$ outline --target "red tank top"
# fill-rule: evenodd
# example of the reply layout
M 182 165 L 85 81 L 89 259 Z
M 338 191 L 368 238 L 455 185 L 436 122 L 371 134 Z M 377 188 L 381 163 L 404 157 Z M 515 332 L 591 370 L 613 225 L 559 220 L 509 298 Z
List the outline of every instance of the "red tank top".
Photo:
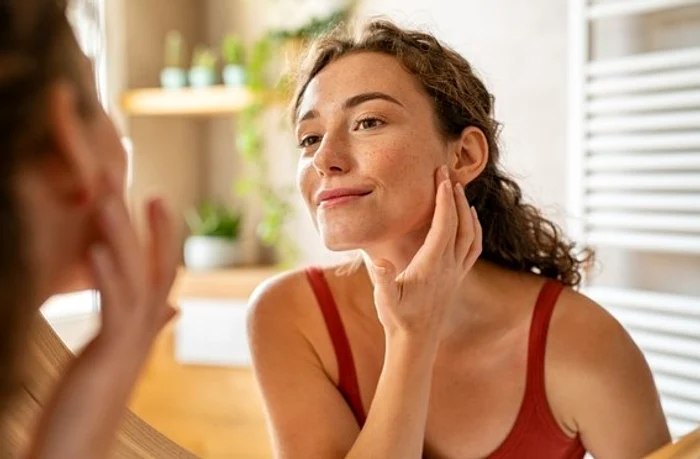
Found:
M 524 398 L 514 425 L 504 441 L 488 458 L 493 459 L 510 458 L 567 459 L 579 459 L 584 457 L 585 451 L 579 437 L 570 438 L 561 429 L 554 418 L 546 397 L 544 375 L 544 361 L 548 328 L 552 312 L 563 287 L 560 283 L 550 280 L 545 283 L 538 296 L 530 326 L 526 383 Z M 306 274 L 324 318 L 335 352 L 338 364 L 339 376 L 338 388 L 351 409 L 360 427 L 364 426 L 366 415 L 362 402 L 356 371 L 350 346 L 337 306 L 322 270 L 314 267 L 307 269 Z

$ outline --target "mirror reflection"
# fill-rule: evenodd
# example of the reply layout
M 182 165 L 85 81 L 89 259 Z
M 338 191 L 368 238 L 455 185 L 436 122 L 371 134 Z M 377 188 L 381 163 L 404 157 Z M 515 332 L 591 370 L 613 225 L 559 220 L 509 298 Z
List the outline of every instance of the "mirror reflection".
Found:
M 4 305 L 0 347 L 3 457 L 286 458 L 329 457 L 444 458 L 663 458 L 700 456 L 700 6 L 694 1 L 549 0 L 535 4 L 500 1 L 463 4 L 340 0 L 199 1 L 9 0 L 0 5 L 0 103 L 3 150 Z

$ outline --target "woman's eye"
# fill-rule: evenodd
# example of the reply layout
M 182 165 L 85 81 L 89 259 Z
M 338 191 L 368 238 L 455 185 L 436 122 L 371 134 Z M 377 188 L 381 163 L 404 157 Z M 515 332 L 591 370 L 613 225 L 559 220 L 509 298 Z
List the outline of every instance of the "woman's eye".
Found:
M 370 129 L 375 128 L 383 124 L 383 121 L 377 118 L 364 118 L 366 119 L 362 119 L 357 122 L 357 129 Z
M 315 135 L 310 135 L 302 138 L 298 146 L 301 148 L 306 148 L 311 146 L 316 143 L 320 140 L 320 137 Z

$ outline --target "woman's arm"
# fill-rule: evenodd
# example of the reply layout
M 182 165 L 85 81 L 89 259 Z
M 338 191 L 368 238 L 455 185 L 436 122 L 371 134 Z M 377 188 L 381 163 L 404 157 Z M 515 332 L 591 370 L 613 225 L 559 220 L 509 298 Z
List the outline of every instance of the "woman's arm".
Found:
M 665 418 L 651 372 L 641 352 L 629 336 L 621 330 L 609 337 L 605 355 L 599 356 L 597 374 L 584 383 L 589 389 L 590 399 L 586 402 L 582 399 L 577 416 L 579 420 L 581 436 L 585 446 L 597 459 L 613 458 L 640 458 L 659 448 L 671 440 Z
M 29 454 L 29 458 L 70 458 L 83 457 L 98 458 L 107 457 L 133 388 L 137 380 L 148 350 L 129 345 L 129 338 L 123 339 L 123 346 L 102 342 L 99 337 L 88 345 L 80 355 L 70 363 L 43 414 Z
M 571 423 L 578 432 L 586 449 L 597 459 L 617 458 L 640 458 L 654 451 L 670 441 L 669 432 L 652 375 L 643 354 L 623 327 L 609 314 L 599 306 L 582 296 L 569 291 L 569 299 L 576 296 L 573 302 L 563 303 L 553 318 L 547 357 L 553 366 L 552 379 L 559 387 L 556 391 L 570 415 Z
M 366 423 L 349 453 L 346 457 L 358 458 L 369 457 L 402 458 L 421 457 L 423 448 L 433 370 L 436 351 L 430 344 L 424 345 L 408 337 L 387 340 L 385 360 L 374 398 L 368 413 Z

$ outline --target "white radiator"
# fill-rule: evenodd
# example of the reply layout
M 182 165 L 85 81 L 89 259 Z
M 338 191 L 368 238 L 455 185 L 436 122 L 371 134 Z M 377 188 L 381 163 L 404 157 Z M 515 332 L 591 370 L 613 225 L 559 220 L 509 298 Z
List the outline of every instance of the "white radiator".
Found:
M 579 152 L 579 169 L 572 172 L 576 214 L 584 216 L 575 223 L 582 235 L 595 245 L 617 246 L 633 249 L 700 253 L 700 48 L 675 50 L 626 57 L 608 61 L 586 62 L 578 66 L 581 73 L 578 90 L 579 102 L 575 116 L 579 120 L 574 150 Z M 624 2 L 629 9 L 636 3 L 648 5 L 663 2 Z
M 700 29 L 696 45 L 627 55 L 613 59 L 595 59 L 592 54 L 596 44 L 595 27 L 597 21 L 630 17 L 686 8 L 698 11 L 699 0 L 570 0 L 570 104 L 569 119 L 568 230 L 574 238 L 595 247 L 621 251 L 700 256 Z M 700 426 L 700 297 L 640 290 L 619 285 L 586 287 L 583 291 L 606 308 L 624 325 L 644 352 L 654 374 L 673 436 L 678 437 Z M 699 271 L 696 278 L 700 286 Z

